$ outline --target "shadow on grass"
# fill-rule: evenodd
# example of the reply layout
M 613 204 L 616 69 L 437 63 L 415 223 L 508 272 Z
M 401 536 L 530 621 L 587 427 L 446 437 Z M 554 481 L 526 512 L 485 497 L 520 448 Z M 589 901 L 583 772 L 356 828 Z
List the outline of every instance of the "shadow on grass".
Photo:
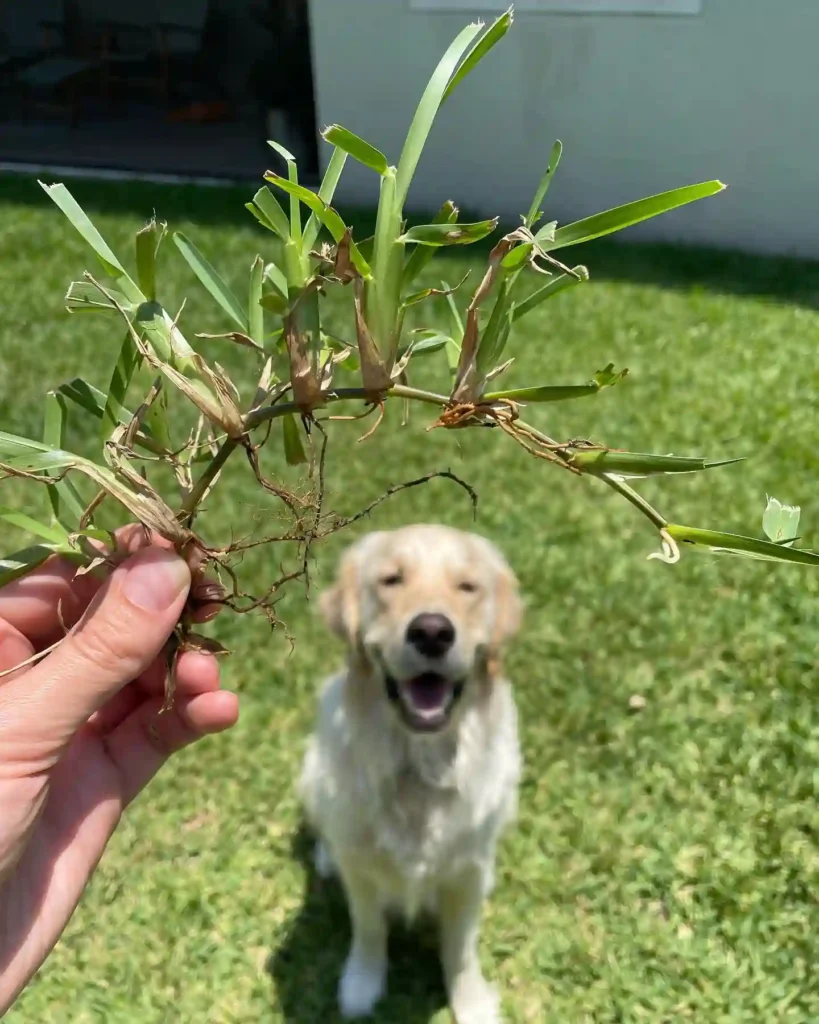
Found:
M 271 238 L 270 233 L 257 225 L 244 206 L 265 183 L 262 179 L 244 184 L 205 185 L 158 183 L 142 181 L 100 181 L 87 178 L 74 178 L 43 172 L 41 179 L 47 183 L 62 180 L 89 215 L 121 215 L 148 219 L 154 211 L 159 219 L 167 221 L 171 229 L 183 222 L 193 222 L 207 226 L 232 226 L 257 229 L 261 238 Z M 36 177 L 20 174 L 4 176 L 0 181 L 0 210 L 6 203 L 54 210 L 53 205 L 38 184 Z M 375 212 L 365 211 L 343 211 L 349 218 L 357 238 L 365 237 L 373 232 L 375 224 Z
M 647 284 L 682 291 L 706 290 L 724 294 L 752 296 L 819 309 L 819 262 L 787 257 L 745 255 L 738 252 L 697 246 L 623 242 L 604 239 L 564 250 L 562 258 L 573 265 L 583 263 L 589 266 L 593 279 Z M 216 226 L 254 227 L 252 220 L 244 205 L 264 182 L 219 187 L 151 183 L 138 181 L 113 182 L 66 178 L 66 183 L 88 213 L 148 217 L 154 212 L 173 227 L 185 221 Z M 5 204 L 22 204 L 45 209 L 51 205 L 33 177 L 7 174 L 0 182 L 0 211 Z M 352 227 L 358 240 L 372 234 L 375 223 L 374 210 L 348 210 L 340 209 Z M 458 255 L 484 258 L 499 233 Z M 408 218 L 411 223 L 429 221 L 429 215 L 415 214 Z M 461 220 L 476 219 L 477 215 L 461 210 Z M 260 237 L 269 237 L 262 228 L 257 227 Z M 43 175 L 49 182 L 54 176 Z
M 293 855 L 303 866 L 307 874 L 306 896 L 281 945 L 269 955 L 267 969 L 275 984 L 278 1002 L 287 1024 L 313 1024 L 341 1020 L 336 1001 L 338 981 L 349 947 L 350 933 L 345 899 L 339 881 L 319 879 L 313 864 L 313 838 L 303 826 L 293 842 Z M 438 960 L 434 932 L 426 927 L 409 930 L 393 927 L 390 938 L 388 992 L 369 1021 L 373 1024 L 428 1024 L 435 1013 L 445 1007 L 445 998 Z

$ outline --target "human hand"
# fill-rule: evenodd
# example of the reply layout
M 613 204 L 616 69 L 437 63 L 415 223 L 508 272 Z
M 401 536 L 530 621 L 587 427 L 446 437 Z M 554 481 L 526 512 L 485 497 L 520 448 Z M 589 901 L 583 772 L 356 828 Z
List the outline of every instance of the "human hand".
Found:
M 104 580 L 91 574 L 75 577 L 75 567 L 55 558 L 28 576 L 0 589 L 0 672 L 15 667 L 63 636 L 63 623 L 71 631 L 43 660 L 0 678 L 0 1017 L 50 953 L 72 914 L 126 806 L 132 801 L 172 753 L 205 735 L 229 728 L 238 718 L 236 695 L 219 690 L 219 670 L 213 656 L 190 651 L 178 657 L 175 708 L 158 718 L 164 688 L 165 660 L 161 653 L 178 620 L 191 586 L 191 569 L 176 553 L 146 540 L 143 531 L 127 529 L 119 534 L 121 564 Z M 210 605 L 199 616 L 211 618 L 216 609 Z

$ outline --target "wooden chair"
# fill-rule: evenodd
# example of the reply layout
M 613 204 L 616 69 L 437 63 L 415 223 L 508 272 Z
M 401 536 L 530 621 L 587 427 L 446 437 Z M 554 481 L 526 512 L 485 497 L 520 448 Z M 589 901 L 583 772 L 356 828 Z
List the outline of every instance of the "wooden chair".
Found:
M 0 72 L 9 91 L 21 104 L 23 116 L 28 117 L 36 109 L 67 113 L 73 125 L 78 121 L 85 82 L 95 63 L 72 53 L 69 43 L 70 30 L 64 0 L 38 0 L 38 2 L 6 4 L 0 7 L 2 36 L 4 40 L 3 52 L 0 56 Z
M 97 54 L 101 64 L 104 97 L 111 103 L 113 86 L 118 82 L 126 84 L 128 88 L 141 87 L 157 93 L 167 104 L 171 93 L 173 65 L 180 59 L 193 59 L 199 52 L 208 11 L 208 0 L 141 0 L 125 8 L 110 0 L 79 0 L 79 11 L 84 34 Z
M 201 51 L 205 27 L 209 10 L 209 0 L 156 0 L 158 11 L 160 62 L 160 70 L 165 98 L 170 99 L 173 82 L 173 70 L 175 66 L 194 64 Z

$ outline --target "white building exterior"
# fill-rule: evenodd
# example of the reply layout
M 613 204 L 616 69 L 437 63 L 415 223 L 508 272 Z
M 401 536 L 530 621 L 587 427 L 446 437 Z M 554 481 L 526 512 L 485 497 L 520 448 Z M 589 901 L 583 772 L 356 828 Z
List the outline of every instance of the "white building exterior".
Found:
M 528 205 L 555 137 L 564 141 L 564 157 L 548 199 L 548 214 L 564 222 L 652 193 L 716 177 L 729 184 L 728 191 L 630 230 L 627 237 L 695 242 L 725 247 L 819 257 L 819 0 L 520 0 L 512 32 L 460 87 L 442 111 L 415 179 L 410 206 L 431 211 L 449 197 L 470 211 L 516 218 Z M 478 15 L 488 21 L 507 5 L 491 0 L 312 0 L 314 62 L 320 124 L 339 122 L 383 149 L 395 163 L 415 106 L 433 68 L 460 28 Z M 377 196 L 376 176 L 349 161 L 339 201 L 371 205 Z

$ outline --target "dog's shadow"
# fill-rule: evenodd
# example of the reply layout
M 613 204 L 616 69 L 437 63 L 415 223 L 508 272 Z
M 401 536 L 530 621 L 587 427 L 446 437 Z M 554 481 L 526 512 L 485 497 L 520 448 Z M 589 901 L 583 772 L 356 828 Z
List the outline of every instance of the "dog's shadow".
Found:
M 337 1008 L 338 980 L 349 949 L 350 927 L 344 895 L 338 879 L 325 880 L 319 877 L 313 863 L 314 839 L 303 826 L 294 839 L 293 854 L 303 865 L 307 874 L 306 896 L 284 939 L 268 958 L 267 969 L 275 984 L 277 1000 L 287 1024 L 315 1024 L 342 1020 Z M 409 931 L 393 926 L 390 936 L 388 991 L 369 1020 L 374 1024 L 428 1024 L 446 1004 L 434 930 L 425 926 Z

